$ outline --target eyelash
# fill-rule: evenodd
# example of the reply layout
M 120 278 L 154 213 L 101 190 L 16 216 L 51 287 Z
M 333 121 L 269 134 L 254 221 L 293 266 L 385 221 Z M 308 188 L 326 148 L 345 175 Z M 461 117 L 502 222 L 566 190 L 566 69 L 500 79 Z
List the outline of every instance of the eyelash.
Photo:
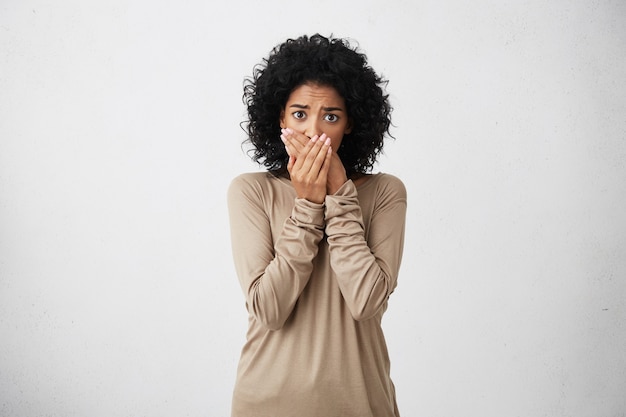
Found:
M 339 120 L 339 116 L 335 114 L 325 114 L 324 119 L 330 123 L 334 123 L 338 121 Z M 292 113 L 293 117 L 298 120 L 302 120 L 306 117 L 306 113 L 302 111 L 296 111 Z M 333 120 L 328 120 L 329 116 L 333 118 Z

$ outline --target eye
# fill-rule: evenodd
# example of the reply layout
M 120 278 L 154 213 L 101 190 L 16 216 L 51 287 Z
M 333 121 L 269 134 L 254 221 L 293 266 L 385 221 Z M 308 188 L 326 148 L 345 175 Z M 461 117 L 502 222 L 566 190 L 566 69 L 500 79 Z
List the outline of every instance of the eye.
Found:
M 296 119 L 300 120 L 305 118 L 306 116 L 306 114 L 302 111 L 296 111 L 292 113 L 292 116 Z
M 324 118 L 324 120 L 325 120 L 331 123 L 337 122 L 339 120 L 339 116 L 335 114 L 326 114 Z

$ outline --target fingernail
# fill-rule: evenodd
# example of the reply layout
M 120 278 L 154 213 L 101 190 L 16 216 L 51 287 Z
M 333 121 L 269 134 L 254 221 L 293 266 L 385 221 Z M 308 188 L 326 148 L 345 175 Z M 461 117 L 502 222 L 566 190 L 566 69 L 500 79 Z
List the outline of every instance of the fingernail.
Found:
M 280 137 L 283 143 L 287 142 L 286 141 L 286 139 L 284 135 L 280 135 Z
M 284 129 L 288 134 L 292 134 L 293 132 L 294 131 L 290 128 L 286 128 Z
M 313 142 L 315 142 L 320 138 L 316 135 L 312 137 L 311 140 Z

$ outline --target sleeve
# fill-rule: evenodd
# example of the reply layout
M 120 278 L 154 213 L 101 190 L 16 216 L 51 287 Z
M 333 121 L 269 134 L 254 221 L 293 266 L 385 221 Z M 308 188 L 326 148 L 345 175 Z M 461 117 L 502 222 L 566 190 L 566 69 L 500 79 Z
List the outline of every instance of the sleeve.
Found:
M 406 210 L 406 189 L 399 179 L 389 176 L 391 180 L 377 190 L 367 241 L 365 237 L 364 223 L 356 189 L 352 181 L 346 182 L 335 195 L 326 197 L 326 230 L 329 245 L 331 266 L 337 278 L 339 287 L 350 311 L 355 320 L 364 320 L 370 318 L 380 311 L 386 304 L 389 296 L 395 289 L 403 251 Z
M 313 261 L 318 251 L 318 245 L 323 235 L 324 224 L 323 205 L 312 203 L 303 199 L 296 199 L 290 218 L 286 219 L 274 247 L 270 219 L 264 209 L 264 199 L 269 197 L 263 194 L 261 185 L 239 176 L 230 184 L 227 197 L 231 232 L 232 251 L 236 271 L 245 296 L 247 309 L 252 316 L 270 330 L 280 329 L 290 315 L 297 300 L 309 280 L 313 267 Z

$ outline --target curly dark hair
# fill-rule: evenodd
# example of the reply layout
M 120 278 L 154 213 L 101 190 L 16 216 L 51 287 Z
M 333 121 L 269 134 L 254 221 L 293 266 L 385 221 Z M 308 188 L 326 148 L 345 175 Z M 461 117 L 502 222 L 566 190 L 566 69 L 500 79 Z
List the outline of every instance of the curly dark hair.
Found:
M 241 124 L 249 135 L 247 141 L 253 145 L 251 158 L 271 171 L 279 173 L 285 172 L 288 160 L 288 156 L 280 137 L 279 117 L 292 91 L 299 86 L 310 82 L 335 88 L 344 99 L 348 116 L 352 122 L 352 131 L 344 136 L 338 152 L 348 174 L 365 173 L 371 170 L 382 149 L 385 136 L 393 137 L 389 132 L 392 108 L 384 91 L 388 81 L 381 77 L 368 65 L 367 57 L 345 39 L 329 38 L 317 34 L 287 40 L 273 49 L 268 58 L 254 68 L 253 76 L 245 79 L 243 100 L 247 107 L 248 121 Z

